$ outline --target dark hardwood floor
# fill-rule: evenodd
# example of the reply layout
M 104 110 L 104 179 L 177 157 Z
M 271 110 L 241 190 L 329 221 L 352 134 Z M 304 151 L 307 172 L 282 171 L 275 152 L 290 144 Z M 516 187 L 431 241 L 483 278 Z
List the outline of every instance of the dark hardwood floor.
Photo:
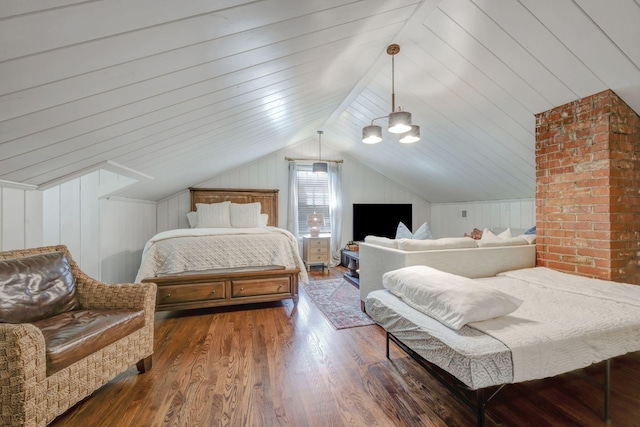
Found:
M 299 302 L 295 308 L 291 300 L 250 306 L 156 313 L 154 367 L 146 374 L 138 375 L 134 366 L 54 421 L 53 426 L 410 426 L 475 426 L 475 415 L 416 363 L 392 344 L 390 360 L 385 357 L 384 331 L 376 325 L 336 331 L 301 290 Z M 602 370 L 600 364 L 577 372 L 550 379 L 506 386 L 489 404 L 486 426 L 604 426 L 602 419 L 603 393 L 583 377 L 600 381 Z M 612 363 L 611 426 L 640 426 L 640 353 L 616 358 Z M 346 269 L 336 268 L 329 274 L 313 269 L 312 280 L 341 276 Z

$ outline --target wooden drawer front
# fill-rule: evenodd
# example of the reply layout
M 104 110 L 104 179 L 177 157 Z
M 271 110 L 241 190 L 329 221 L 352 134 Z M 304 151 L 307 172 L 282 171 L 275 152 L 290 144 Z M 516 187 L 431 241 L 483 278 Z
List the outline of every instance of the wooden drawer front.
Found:
M 320 254 L 312 253 L 307 257 L 307 261 L 311 263 L 316 262 L 328 262 L 328 253 L 324 253 Z
M 315 239 L 311 238 L 313 239 L 309 239 L 308 244 L 309 251 L 312 253 L 316 253 L 318 251 L 329 251 L 329 239 Z
M 167 285 L 158 287 L 157 304 L 169 304 L 190 302 L 223 299 L 225 298 L 225 289 L 224 282 L 215 282 L 211 283 L 205 283 L 185 285 Z
M 278 278 L 274 278 L 250 280 L 240 280 L 232 281 L 231 286 L 231 294 L 232 298 L 267 295 L 286 293 L 291 293 L 290 280 L 286 277 L 280 277 Z

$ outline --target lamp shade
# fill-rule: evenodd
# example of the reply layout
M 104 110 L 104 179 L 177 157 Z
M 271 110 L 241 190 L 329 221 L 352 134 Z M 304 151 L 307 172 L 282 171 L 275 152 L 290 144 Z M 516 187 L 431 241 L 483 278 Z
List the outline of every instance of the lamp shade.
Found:
M 328 170 L 328 164 L 325 162 L 314 162 L 312 166 L 312 172 L 317 173 L 317 172 L 326 173 Z
M 400 137 L 399 142 L 404 143 L 414 143 L 420 140 L 420 127 L 416 125 L 413 125 L 409 131 L 400 135 Z
M 407 132 L 411 130 L 411 113 L 405 111 L 391 112 L 388 117 L 388 128 L 389 132 L 398 134 Z
M 369 144 L 374 144 L 378 143 L 382 141 L 382 127 L 375 125 L 364 126 L 362 133 L 362 142 Z

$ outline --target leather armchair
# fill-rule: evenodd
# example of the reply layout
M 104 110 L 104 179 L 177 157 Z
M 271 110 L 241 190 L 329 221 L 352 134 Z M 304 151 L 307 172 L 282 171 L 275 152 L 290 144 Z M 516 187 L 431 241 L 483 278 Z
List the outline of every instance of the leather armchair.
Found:
M 151 368 L 153 348 L 154 314 L 156 290 L 155 283 L 121 284 L 106 284 L 93 279 L 80 270 L 64 245 L 0 252 L 0 293 L 14 292 L 16 280 L 28 282 L 28 287 L 34 288 L 35 274 L 29 270 L 24 274 L 19 271 L 24 260 L 41 259 L 43 255 L 60 252 L 66 256 L 74 288 L 72 302 L 59 298 L 60 288 L 53 289 L 51 284 L 46 285 L 47 301 L 58 298 L 57 313 L 38 312 L 42 307 L 16 295 L 2 295 L 0 308 L 0 334 L 0 425 L 41 426 L 48 424 L 69 408 L 135 364 L 141 374 Z M 34 318 L 20 323 L 11 314 L 11 303 L 23 304 L 22 313 Z M 76 335 L 70 345 L 68 337 Z M 68 288 L 72 287 L 62 274 Z M 31 262 L 37 269 L 41 265 Z

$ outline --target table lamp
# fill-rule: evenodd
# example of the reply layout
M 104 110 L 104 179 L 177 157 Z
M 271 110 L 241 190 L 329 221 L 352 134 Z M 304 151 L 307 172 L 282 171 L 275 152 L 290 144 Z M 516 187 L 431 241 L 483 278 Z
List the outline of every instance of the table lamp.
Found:
M 312 237 L 317 237 L 320 233 L 319 227 L 324 225 L 324 218 L 323 214 L 319 213 L 307 214 L 307 224 L 310 228 L 309 232 Z

